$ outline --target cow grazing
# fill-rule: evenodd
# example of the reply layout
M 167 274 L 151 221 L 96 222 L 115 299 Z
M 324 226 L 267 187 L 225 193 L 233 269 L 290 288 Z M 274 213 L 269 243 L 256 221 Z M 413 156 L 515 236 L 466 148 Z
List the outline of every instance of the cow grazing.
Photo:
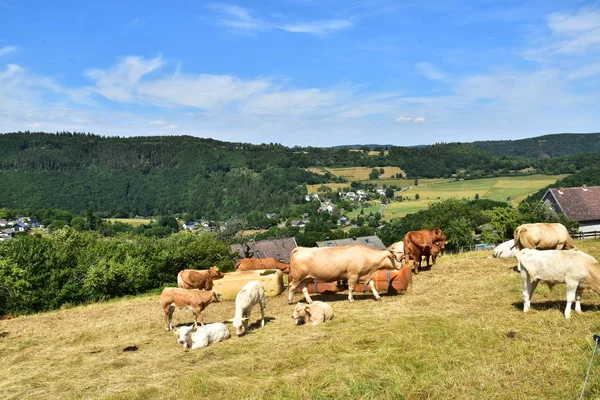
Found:
M 296 247 L 291 254 L 290 265 L 292 280 L 289 284 L 288 291 L 288 302 L 292 304 L 294 291 L 300 284 L 305 298 L 308 303 L 313 303 L 306 286 L 309 281 L 313 279 L 324 282 L 334 282 L 342 280 L 348 280 L 349 293 L 348 297 L 349 301 L 353 301 L 353 292 L 356 282 L 368 283 L 377 301 L 380 299 L 372 280 L 376 272 L 381 269 L 399 269 L 401 264 L 394 253 L 388 250 L 379 250 L 361 245 L 347 245 L 334 247 L 314 248 Z
M 289 265 L 272 257 L 270 258 L 261 259 L 257 258 L 245 258 L 237 262 L 235 266 L 236 271 L 258 270 L 265 269 L 279 269 L 284 273 L 289 274 L 290 270 Z
M 199 289 L 212 290 L 213 286 L 213 280 L 222 278 L 223 274 L 219 270 L 218 266 L 214 266 L 207 270 L 201 270 L 185 269 L 179 272 L 177 276 L 177 285 L 179 288 L 190 289 Z
M 167 287 L 161 292 L 160 300 L 164 313 L 165 330 L 169 331 L 173 329 L 172 324 L 172 316 L 176 307 L 180 309 L 187 308 L 191 308 L 194 314 L 195 318 L 194 326 L 196 326 L 199 320 L 201 325 L 204 325 L 202 311 L 210 304 L 214 302 L 219 302 L 223 300 L 221 294 L 216 291 L 206 291 L 202 290 Z
M 424 256 L 428 266 L 430 266 L 429 257 L 431 257 L 434 265 L 438 255 L 441 254 L 445 246 L 446 238 L 441 229 L 437 228 L 430 230 L 425 230 L 411 231 L 406 234 L 403 241 L 406 260 L 413 260 L 413 269 L 416 275 L 421 267 L 422 257 Z
M 502 243 L 495 247 L 492 253 L 492 257 L 497 258 L 512 258 L 516 256 L 514 247 L 514 239 L 510 240 Z
M 526 248 L 542 250 L 549 250 L 553 249 L 560 250 L 564 250 L 575 249 L 575 245 L 566 227 L 559 223 L 535 223 L 533 224 L 523 224 L 516 228 L 514 232 L 514 241 L 515 247 L 519 250 Z
M 296 325 L 299 325 L 303 323 L 310 323 L 315 326 L 330 320 L 334 317 L 334 313 L 332 307 L 327 303 L 320 301 L 314 301 L 310 304 L 297 303 L 294 311 L 292 315 L 292 318 L 296 319 Z
M 580 301 L 583 290 L 590 289 L 600 294 L 600 267 L 596 259 L 586 253 L 576 250 L 547 250 L 541 251 L 533 249 L 525 249 L 516 252 L 520 268 L 523 287 L 523 296 L 524 300 L 523 311 L 527 312 L 530 307 L 532 295 L 540 281 L 545 282 L 551 287 L 559 283 L 566 283 L 567 303 L 564 313 L 566 319 L 571 317 L 571 305 L 575 300 L 575 313 L 582 313 Z
M 195 349 L 208 346 L 210 344 L 220 342 L 230 338 L 230 334 L 226 324 L 220 323 L 213 323 L 198 327 L 190 326 L 183 326 L 178 328 L 176 332 L 179 336 L 177 342 L 183 345 L 184 348 Z
M 266 303 L 265 290 L 263 285 L 259 280 L 254 280 L 247 283 L 237 294 L 235 302 L 235 316 L 231 321 L 233 326 L 236 330 L 236 334 L 239 336 L 248 332 L 248 321 L 250 317 L 253 306 L 259 303 L 261 314 L 261 327 L 264 326 L 265 311 Z

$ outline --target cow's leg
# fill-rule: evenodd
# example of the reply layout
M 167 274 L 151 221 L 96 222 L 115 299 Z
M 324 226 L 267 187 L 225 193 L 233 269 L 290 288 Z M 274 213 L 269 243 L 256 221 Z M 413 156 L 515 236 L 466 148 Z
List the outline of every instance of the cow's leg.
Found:
M 260 303 L 261 319 L 261 327 L 264 327 L 265 321 L 265 315 L 266 299 L 265 301 L 264 297 Z
M 565 314 L 565 318 L 570 318 L 571 314 L 571 310 L 572 304 L 575 300 L 576 298 L 576 294 L 578 286 L 578 282 L 570 280 L 566 282 L 567 290 L 567 302 L 564 314 Z
M 576 292 L 575 303 L 575 312 L 580 314 L 581 312 L 582 314 L 581 305 L 581 298 L 583 290 L 584 289 L 578 288 Z
M 311 304 L 313 302 L 310 296 L 309 295 L 307 287 L 307 284 L 304 280 L 301 284 L 302 292 L 307 302 L 307 303 Z
M 175 309 L 175 305 L 168 305 L 170 306 L 164 308 L 164 310 L 165 330 L 168 331 L 172 330 L 172 316 Z
M 526 312 L 529 310 L 530 306 L 531 296 L 530 297 L 531 280 L 529 276 L 529 275 L 525 269 L 521 270 L 522 283 L 523 289 L 522 288 L 523 300 L 523 311 Z
M 288 304 L 293 304 L 293 298 L 294 292 L 301 282 L 302 281 L 291 280 L 293 281 L 288 284 Z
M 203 326 L 204 324 L 204 322 L 201 308 L 197 306 L 193 306 L 192 310 L 194 314 L 195 318 L 194 328 L 198 327 L 197 326 L 198 321 L 200 321 L 200 325 Z
M 376 289 L 374 283 L 375 282 L 371 279 L 368 283 L 375 297 L 376 302 L 377 301 L 381 300 L 381 298 Z
M 349 277 L 348 280 L 348 288 L 349 292 L 348 299 L 351 303 L 352 302 L 354 301 L 353 294 L 354 288 L 358 280 L 358 278 L 356 277 Z

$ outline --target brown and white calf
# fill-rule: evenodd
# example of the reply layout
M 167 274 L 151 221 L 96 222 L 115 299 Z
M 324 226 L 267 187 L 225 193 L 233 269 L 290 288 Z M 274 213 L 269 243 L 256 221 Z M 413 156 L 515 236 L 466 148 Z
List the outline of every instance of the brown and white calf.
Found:
M 292 313 L 292 318 L 296 319 L 296 325 L 299 325 L 303 323 L 310 323 L 315 326 L 325 322 L 333 318 L 334 314 L 332 307 L 327 303 L 320 301 L 314 301 L 310 304 L 297 303 L 293 315 Z
M 160 301 L 163 309 L 164 315 L 165 330 L 169 331 L 173 329 L 172 324 L 172 316 L 176 307 L 180 309 L 189 308 L 193 311 L 195 318 L 194 326 L 196 326 L 199 320 L 201 325 L 204 325 L 202 311 L 210 304 L 214 302 L 221 302 L 223 299 L 220 293 L 216 291 L 208 291 L 193 289 L 187 289 L 168 287 L 161 292 Z

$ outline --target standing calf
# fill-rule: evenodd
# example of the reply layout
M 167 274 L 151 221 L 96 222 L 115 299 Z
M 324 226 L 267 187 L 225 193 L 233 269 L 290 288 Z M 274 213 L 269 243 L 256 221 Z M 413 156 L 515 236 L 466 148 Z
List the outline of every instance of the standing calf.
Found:
M 314 301 L 310 304 L 305 304 L 297 303 L 292 318 L 296 319 L 296 325 L 300 325 L 302 323 L 311 323 L 315 326 L 325 322 L 333 318 L 334 314 L 332 307 L 327 303 L 320 301 Z
M 248 321 L 253 306 L 258 303 L 260 305 L 261 315 L 261 327 L 263 327 L 265 322 L 264 322 L 266 302 L 265 291 L 263 284 L 259 280 L 254 280 L 247 283 L 237 294 L 235 302 L 235 317 L 231 320 L 236 331 L 237 336 L 240 336 L 248 331 Z
M 175 332 L 179 334 L 178 343 L 182 344 L 184 348 L 197 349 L 195 348 L 205 347 L 212 343 L 220 342 L 230 338 L 230 334 L 228 328 L 222 323 L 212 323 L 200 327 L 186 326 L 179 327 Z
M 160 298 L 161 303 L 164 313 L 165 330 L 172 330 L 172 316 L 176 306 L 180 309 L 185 308 L 191 308 L 195 317 L 194 327 L 200 318 L 200 325 L 204 325 L 202 312 L 207 306 L 213 302 L 219 302 L 223 300 L 221 294 L 216 291 L 208 291 L 192 289 L 185 289 L 168 287 L 162 290 Z
M 583 290 L 590 289 L 600 294 L 600 268 L 595 258 L 578 250 L 538 250 L 526 248 L 516 252 L 522 277 L 524 302 L 523 311 L 527 312 L 530 307 L 532 295 L 540 281 L 545 282 L 551 287 L 556 284 L 565 283 L 567 291 L 567 304 L 564 312 L 565 318 L 570 318 L 571 312 L 571 305 L 575 300 L 575 313 L 582 313 L 580 301 Z
M 222 278 L 223 274 L 219 270 L 218 266 L 214 266 L 207 270 L 200 270 L 186 269 L 179 272 L 177 276 L 177 285 L 179 288 L 190 289 L 199 289 L 212 290 L 213 286 L 213 280 Z

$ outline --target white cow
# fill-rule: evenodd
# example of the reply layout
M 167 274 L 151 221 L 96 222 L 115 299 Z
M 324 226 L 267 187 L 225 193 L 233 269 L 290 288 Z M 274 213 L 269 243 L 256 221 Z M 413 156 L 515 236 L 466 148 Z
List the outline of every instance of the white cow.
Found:
M 175 331 L 179 336 L 178 343 L 182 344 L 184 348 L 194 349 L 208 346 L 210 344 L 223 341 L 230 338 L 230 334 L 226 325 L 220 322 L 218 323 L 207 324 L 194 329 L 194 325 L 180 327 Z
M 516 256 L 515 254 L 514 243 L 514 239 L 510 240 L 502 243 L 495 247 L 492 253 L 492 257 L 497 258 L 512 258 Z
M 254 280 L 247 283 L 237 294 L 235 304 L 235 317 L 231 320 L 238 336 L 240 336 L 248 331 L 248 320 L 249 320 L 252 308 L 255 304 L 259 304 L 261 312 L 261 327 L 264 326 L 265 311 L 266 303 L 265 290 L 263 285 L 259 280 Z
M 332 307 L 327 303 L 320 301 L 314 301 L 310 304 L 306 304 L 298 303 L 296 304 L 294 313 L 292 314 L 292 318 L 296 319 L 296 325 L 300 325 L 302 323 L 311 323 L 315 326 L 325 322 L 333 318 L 334 314 Z
M 516 253 L 521 272 L 524 302 L 523 311 L 527 312 L 530 307 L 532 295 L 540 281 L 546 282 L 550 287 L 559 283 L 565 283 L 567 287 L 567 303 L 564 314 L 566 319 L 571 317 L 571 304 L 575 301 L 575 312 L 582 313 L 580 301 L 583 290 L 590 289 L 600 294 L 600 266 L 595 258 L 583 252 L 576 250 L 538 250 L 526 248 Z

